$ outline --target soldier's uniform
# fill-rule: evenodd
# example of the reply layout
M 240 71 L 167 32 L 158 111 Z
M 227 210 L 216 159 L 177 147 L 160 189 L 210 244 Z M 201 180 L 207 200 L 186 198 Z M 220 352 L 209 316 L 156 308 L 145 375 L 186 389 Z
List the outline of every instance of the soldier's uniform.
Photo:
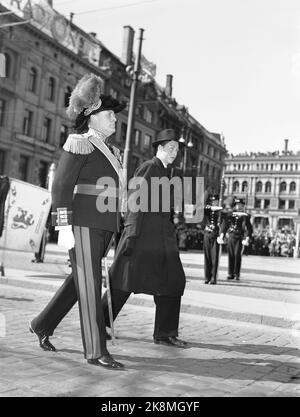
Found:
M 69 135 L 64 147 L 55 176 L 52 188 L 52 210 L 53 224 L 62 227 L 72 225 L 75 241 L 75 247 L 69 251 L 72 265 L 72 272 L 42 312 L 30 322 L 31 330 L 39 336 L 41 347 L 50 350 L 56 350 L 48 341 L 45 345 L 42 338 L 51 336 L 59 323 L 77 301 L 79 301 L 80 320 L 85 359 L 94 361 L 108 354 L 106 346 L 106 333 L 101 301 L 102 276 L 101 259 L 105 254 L 114 233 L 118 231 L 120 218 L 119 203 L 119 188 L 125 184 L 117 148 L 112 147 L 105 142 L 105 136 L 100 132 L 90 128 L 86 133 Z M 126 106 L 108 96 L 101 96 L 103 110 L 112 110 L 117 113 Z M 105 206 L 108 195 L 111 202 L 115 203 L 113 208 L 105 212 L 100 208 Z M 102 180 L 109 177 L 108 187 L 103 187 Z
M 218 202 L 219 198 L 217 195 L 209 195 L 206 204 L 204 211 L 204 217 L 201 226 L 204 230 L 203 246 L 204 256 L 204 261 L 205 283 L 208 284 L 217 284 L 217 276 L 219 257 L 219 250 L 220 244 L 216 241 L 220 233 L 220 224 L 223 220 L 222 211 L 222 207 L 216 206 Z
M 233 211 L 229 213 L 224 223 L 224 227 L 222 227 L 222 231 L 225 235 L 226 231 L 228 234 L 228 275 L 227 279 L 234 279 L 239 280 L 240 276 L 242 249 L 243 246 L 242 241 L 246 238 L 251 239 L 252 233 L 252 226 L 250 220 L 250 215 L 244 212 L 243 208 L 245 204 L 244 200 L 235 198 L 234 197 L 232 207 L 233 205 Z M 238 208 L 236 205 L 243 206 Z

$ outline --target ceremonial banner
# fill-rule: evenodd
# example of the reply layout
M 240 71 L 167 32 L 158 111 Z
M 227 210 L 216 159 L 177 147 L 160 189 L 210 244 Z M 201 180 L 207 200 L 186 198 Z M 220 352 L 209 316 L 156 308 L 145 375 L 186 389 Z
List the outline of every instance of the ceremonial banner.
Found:
M 10 189 L 6 198 L 5 213 L 4 228 L 0 243 L 1 248 L 33 252 L 37 252 L 39 248 L 46 223 L 50 210 L 51 204 L 51 195 L 49 191 L 43 188 L 18 180 L 10 178 Z

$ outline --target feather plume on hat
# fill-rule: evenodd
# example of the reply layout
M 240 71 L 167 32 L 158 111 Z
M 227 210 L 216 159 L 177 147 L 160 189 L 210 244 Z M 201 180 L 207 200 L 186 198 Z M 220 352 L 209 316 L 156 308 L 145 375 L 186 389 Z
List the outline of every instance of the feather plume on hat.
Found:
M 73 120 L 85 109 L 87 109 L 87 115 L 97 108 L 101 107 L 100 93 L 101 95 L 102 82 L 101 78 L 93 74 L 86 74 L 79 80 L 72 93 L 69 101 L 69 105 L 66 111 L 67 114 L 70 119 Z

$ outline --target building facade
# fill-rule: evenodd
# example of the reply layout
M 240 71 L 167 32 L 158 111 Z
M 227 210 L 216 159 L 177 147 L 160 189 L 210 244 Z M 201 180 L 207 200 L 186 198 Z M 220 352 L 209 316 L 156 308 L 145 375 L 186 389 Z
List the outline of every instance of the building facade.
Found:
M 89 72 L 96 73 L 103 81 L 103 92 L 119 99 L 129 102 L 131 83 L 130 67 L 134 62 L 132 50 L 134 31 L 130 26 L 124 26 L 124 32 L 122 56 L 118 57 L 106 48 L 95 33 L 87 33 L 53 10 L 52 1 L 43 2 L 23 0 L 15 1 L 6 0 L 0 3 L 0 12 L 14 11 L 13 13 L 2 16 L 0 32 L 0 52 L 5 55 L 6 77 L 0 79 L 0 173 L 41 186 L 46 187 L 48 170 L 52 162 L 57 162 L 71 126 L 65 112 L 71 91 L 82 76 Z M 159 131 L 166 128 L 174 128 L 191 146 L 186 148 L 175 161 L 174 174 L 183 175 L 200 175 L 205 177 L 206 188 L 218 192 L 226 151 L 223 138 L 218 134 L 210 133 L 195 119 L 190 115 L 186 107 L 178 104 L 172 93 L 172 75 L 167 75 L 165 87 L 160 86 L 155 79 L 155 65 L 142 58 L 142 79 L 138 86 L 135 117 L 135 127 L 132 139 L 132 154 L 130 170 L 131 175 L 139 164 L 153 155 L 152 143 Z M 128 108 L 119 114 L 115 135 L 112 139 L 119 148 L 124 152 L 127 126 Z
M 288 150 L 288 141 L 286 138 L 284 150 L 280 152 L 257 153 L 243 154 L 227 157 L 225 161 L 225 178 L 226 188 L 225 192 L 226 196 L 234 195 L 241 198 L 245 198 L 247 210 L 252 216 L 253 226 L 263 228 L 269 227 L 275 230 L 286 227 L 295 230 L 296 224 L 299 223 L 300 203 L 300 152 L 296 153 Z

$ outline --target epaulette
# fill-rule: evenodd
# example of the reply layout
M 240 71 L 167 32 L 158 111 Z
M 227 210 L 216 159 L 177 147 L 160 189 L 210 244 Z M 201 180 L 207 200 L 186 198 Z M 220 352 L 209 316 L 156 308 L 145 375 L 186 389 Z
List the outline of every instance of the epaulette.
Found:
M 70 134 L 67 139 L 63 147 L 64 150 L 75 154 L 89 154 L 93 152 L 94 148 L 94 147 L 87 137 L 87 135 L 81 134 Z

